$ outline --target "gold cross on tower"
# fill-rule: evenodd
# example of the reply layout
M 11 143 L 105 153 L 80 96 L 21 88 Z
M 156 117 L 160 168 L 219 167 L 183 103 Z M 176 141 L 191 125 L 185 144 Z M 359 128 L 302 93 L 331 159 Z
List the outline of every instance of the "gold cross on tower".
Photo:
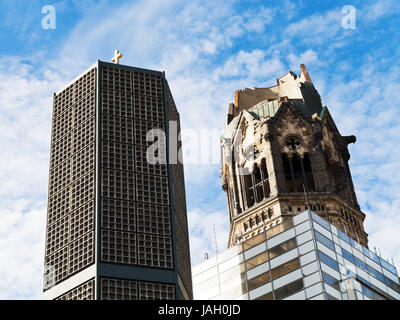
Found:
M 112 57 L 112 62 L 116 63 L 114 64 L 119 64 L 119 59 L 123 57 L 122 53 L 118 50 L 115 50 L 114 55 L 113 59 Z

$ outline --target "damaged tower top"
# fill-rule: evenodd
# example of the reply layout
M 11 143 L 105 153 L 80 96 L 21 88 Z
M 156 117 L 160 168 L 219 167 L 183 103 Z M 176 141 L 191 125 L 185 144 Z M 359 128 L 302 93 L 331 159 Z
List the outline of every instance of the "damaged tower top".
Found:
M 235 91 L 235 102 L 229 105 L 226 126 L 221 140 L 222 150 L 222 166 L 221 175 L 223 188 L 227 193 L 231 230 L 229 246 L 247 239 L 279 223 L 284 222 L 286 217 L 302 211 L 307 207 L 303 191 L 307 193 L 311 209 L 315 210 L 344 232 L 365 245 L 367 244 L 367 235 L 364 230 L 363 223 L 365 216 L 360 210 L 357 200 L 348 163 L 349 159 L 348 144 L 356 141 L 354 136 L 341 136 L 327 108 L 322 106 L 321 98 L 312 81 L 304 64 L 302 63 L 300 76 L 290 71 L 278 79 L 276 85 L 268 88 L 243 89 Z M 245 171 L 249 174 L 239 174 Z

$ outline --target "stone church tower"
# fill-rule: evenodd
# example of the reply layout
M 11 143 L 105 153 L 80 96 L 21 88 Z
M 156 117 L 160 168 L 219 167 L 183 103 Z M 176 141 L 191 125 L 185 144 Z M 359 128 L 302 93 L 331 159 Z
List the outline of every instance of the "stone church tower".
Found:
M 365 216 L 360 210 L 355 193 L 348 162 L 350 158 L 348 145 L 356 141 L 355 136 L 341 136 L 327 107 L 321 105 L 321 99 L 311 80 L 306 68 L 302 63 L 299 77 L 291 71 L 277 80 L 277 85 L 269 88 L 259 88 L 239 90 L 235 91 L 235 104 L 230 104 L 225 129 L 221 138 L 222 166 L 221 172 L 222 186 L 227 196 L 230 224 L 229 247 L 255 236 L 262 231 L 284 222 L 289 217 L 307 209 L 307 202 L 312 210 L 363 245 L 367 246 L 368 239 L 363 224 Z

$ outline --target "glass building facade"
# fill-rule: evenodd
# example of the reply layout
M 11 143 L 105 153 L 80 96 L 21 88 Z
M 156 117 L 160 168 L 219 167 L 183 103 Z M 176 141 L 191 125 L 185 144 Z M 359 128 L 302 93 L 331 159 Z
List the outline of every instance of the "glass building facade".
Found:
M 215 300 L 279 300 L 284 299 L 309 300 L 400 300 L 399 278 L 395 267 L 391 264 L 352 239 L 312 211 L 304 211 L 257 235 L 199 264 L 192 269 L 193 281 L 194 299 Z

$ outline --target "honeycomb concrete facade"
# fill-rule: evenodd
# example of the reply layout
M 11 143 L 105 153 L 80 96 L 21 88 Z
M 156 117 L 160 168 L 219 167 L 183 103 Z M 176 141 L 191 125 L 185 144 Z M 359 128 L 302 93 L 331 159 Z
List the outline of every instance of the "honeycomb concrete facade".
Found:
M 301 64 L 301 75 L 290 72 L 277 80 L 277 85 L 270 88 L 259 88 L 239 90 L 235 92 L 235 103 L 230 104 L 224 133 L 221 139 L 222 157 L 221 179 L 223 188 L 227 196 L 230 224 L 229 247 L 253 237 L 283 222 L 289 217 L 307 209 L 307 205 L 338 228 L 366 247 L 368 240 L 363 224 L 365 216 L 358 204 L 348 163 L 350 158 L 348 145 L 356 141 L 355 136 L 341 136 L 326 106 L 322 106 L 321 99 L 313 84 L 305 66 Z
M 98 61 L 68 86 L 54 95 L 46 237 L 44 299 L 192 299 L 190 259 L 183 165 L 168 163 L 169 151 L 169 120 L 179 124 L 179 116 L 166 80 L 164 73 Z M 159 159 L 166 160 L 151 165 L 147 158 L 147 150 L 154 141 L 149 141 L 148 132 L 153 129 L 159 129 L 166 133 L 166 144 L 159 152 Z

